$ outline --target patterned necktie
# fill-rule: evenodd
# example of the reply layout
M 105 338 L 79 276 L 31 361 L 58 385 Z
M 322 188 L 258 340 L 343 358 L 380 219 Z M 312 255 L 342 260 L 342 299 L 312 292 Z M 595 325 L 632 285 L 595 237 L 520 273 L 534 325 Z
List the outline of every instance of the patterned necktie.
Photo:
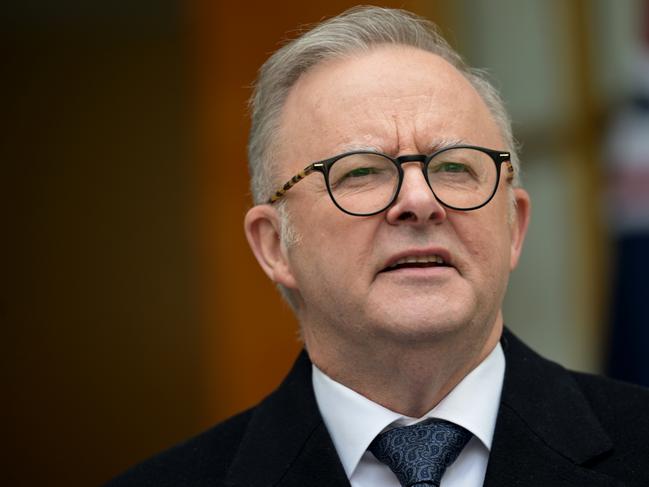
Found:
M 410 426 L 395 428 L 380 434 L 375 438 L 368 448 L 376 458 L 387 465 L 394 473 L 403 487 L 423 487 L 434 486 L 439 487 L 441 479 L 447 467 L 454 462 L 472 435 L 469 431 L 453 423 L 438 419 L 431 419 Z

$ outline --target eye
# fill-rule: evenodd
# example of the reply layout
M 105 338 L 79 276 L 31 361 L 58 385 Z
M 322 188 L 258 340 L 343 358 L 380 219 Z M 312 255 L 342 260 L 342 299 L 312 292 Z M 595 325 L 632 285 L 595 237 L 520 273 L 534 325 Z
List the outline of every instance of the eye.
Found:
M 464 164 L 455 162 L 445 162 L 437 164 L 434 168 L 433 167 L 431 172 L 440 173 L 440 172 L 445 173 L 455 173 L 468 172 L 470 171 L 468 166 Z
M 361 167 L 349 168 L 344 172 L 339 174 L 337 173 L 330 175 L 330 180 L 333 186 L 355 184 L 353 185 L 366 184 L 375 184 L 378 180 L 377 178 L 384 176 L 385 170 L 379 167 L 367 166 L 359 166 Z
M 397 170 L 391 160 L 379 154 L 369 153 L 351 153 L 337 160 L 331 167 L 329 174 L 329 183 L 332 188 L 341 187 L 358 189 L 375 187 L 382 184 L 391 184 L 395 176 L 399 176 Z
M 349 178 L 353 178 L 366 176 L 374 174 L 378 174 L 380 172 L 377 168 L 371 167 L 360 167 L 352 170 L 346 173 L 344 177 Z

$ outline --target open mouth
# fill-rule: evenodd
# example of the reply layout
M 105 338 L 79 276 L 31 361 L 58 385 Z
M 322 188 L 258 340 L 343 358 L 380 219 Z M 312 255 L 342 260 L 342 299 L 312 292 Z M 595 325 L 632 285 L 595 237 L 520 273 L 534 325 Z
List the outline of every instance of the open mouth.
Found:
M 381 272 L 388 272 L 400 269 L 411 268 L 445 267 L 451 267 L 440 255 L 431 255 L 429 256 L 409 256 L 400 259 L 383 269 Z

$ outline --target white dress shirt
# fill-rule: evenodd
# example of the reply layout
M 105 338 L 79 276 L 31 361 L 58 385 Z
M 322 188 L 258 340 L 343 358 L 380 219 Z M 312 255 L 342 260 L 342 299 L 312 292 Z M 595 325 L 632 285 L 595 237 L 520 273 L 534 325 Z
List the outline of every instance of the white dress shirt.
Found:
M 383 431 L 393 427 L 410 425 L 428 418 L 439 418 L 461 425 L 474 435 L 453 464 L 447 469 L 441 481 L 441 487 L 481 487 L 483 484 L 498 411 L 505 369 L 505 358 L 499 343 L 490 354 L 473 370 L 436 406 L 421 418 L 407 417 L 383 407 L 330 378 L 314 365 L 312 379 L 317 404 L 352 487 L 400 487 L 397 478 L 387 466 L 379 461 L 367 449 L 376 436 Z

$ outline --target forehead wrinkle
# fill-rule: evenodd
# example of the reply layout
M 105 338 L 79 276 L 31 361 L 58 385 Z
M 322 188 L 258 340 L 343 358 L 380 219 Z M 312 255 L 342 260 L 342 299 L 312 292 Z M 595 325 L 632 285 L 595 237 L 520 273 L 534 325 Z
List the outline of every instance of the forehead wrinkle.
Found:
M 375 139 L 377 143 L 369 144 L 371 148 L 387 154 L 396 155 L 404 148 L 413 146 L 411 135 L 416 134 L 416 122 L 420 115 L 419 110 L 419 101 L 423 98 L 428 97 L 426 93 L 402 94 L 396 97 L 387 91 L 359 99 L 355 98 L 353 104 L 345 104 L 343 100 L 337 99 L 336 104 L 349 113 L 353 112 L 354 105 L 358 104 L 362 108 L 361 112 L 355 114 L 357 118 L 351 125 L 353 132 L 357 132 L 360 127 L 366 128 L 367 132 L 364 136 L 365 140 Z M 368 108 L 367 103 L 369 97 L 373 102 Z
M 417 125 L 417 121 L 420 115 L 416 110 L 412 110 L 412 117 L 410 113 L 392 113 L 391 118 L 393 122 L 395 134 L 394 139 L 393 150 L 389 153 L 395 157 L 400 154 L 413 153 L 422 153 L 421 139 L 418 134 Z
M 297 151 L 302 165 L 354 150 L 371 150 L 395 156 L 401 153 L 430 153 L 437 149 L 460 143 L 484 145 L 479 133 L 464 130 L 467 121 L 475 117 L 474 101 L 483 102 L 465 78 L 458 73 L 444 69 L 432 79 L 443 78 L 444 83 L 426 83 L 420 86 L 414 83 L 380 84 L 369 84 L 370 90 L 366 87 L 359 97 L 359 90 L 355 89 L 360 82 L 367 83 L 365 78 L 357 79 L 358 66 L 347 65 L 344 72 L 347 76 L 337 76 L 332 79 L 330 69 L 326 70 L 315 68 L 295 84 L 285 107 L 292 105 L 294 112 L 291 123 L 298 127 L 298 134 L 307 135 L 309 140 L 302 140 L 301 149 Z M 475 96 L 471 96 L 463 90 L 465 96 L 456 97 L 459 88 L 470 89 Z M 340 89 L 333 90 L 322 89 L 322 82 L 331 87 L 332 82 Z M 366 74 L 369 68 L 363 64 L 365 55 L 358 59 Z M 449 109 L 449 98 L 454 100 Z M 333 63 L 328 68 L 337 68 Z
M 468 139 L 457 134 L 457 128 L 452 123 L 462 118 L 467 110 L 463 107 L 458 107 L 457 113 L 453 114 L 454 120 L 434 120 L 432 126 L 429 116 L 437 114 L 433 108 L 436 104 L 434 98 L 430 96 L 427 109 L 419 112 L 413 122 L 413 128 L 416 147 L 424 154 L 429 154 L 443 148 L 458 145 L 480 145 L 478 141 Z
M 415 120 L 411 121 L 412 129 L 399 130 L 402 124 L 398 123 L 396 115 L 392 115 L 395 123 L 396 139 L 397 144 L 395 152 L 387 154 L 395 155 L 415 152 L 421 154 L 429 154 L 446 147 L 458 145 L 472 145 L 463 138 L 448 136 L 433 136 L 431 139 L 429 134 L 425 133 L 420 135 L 420 133 L 426 131 L 429 127 L 419 130 L 419 125 Z M 404 132 L 409 135 L 402 137 Z
M 394 124 L 382 114 L 370 113 L 353 114 L 351 117 L 335 127 L 333 140 L 329 140 L 335 153 L 333 155 L 345 152 L 366 150 L 388 154 L 393 153 L 395 145 Z

